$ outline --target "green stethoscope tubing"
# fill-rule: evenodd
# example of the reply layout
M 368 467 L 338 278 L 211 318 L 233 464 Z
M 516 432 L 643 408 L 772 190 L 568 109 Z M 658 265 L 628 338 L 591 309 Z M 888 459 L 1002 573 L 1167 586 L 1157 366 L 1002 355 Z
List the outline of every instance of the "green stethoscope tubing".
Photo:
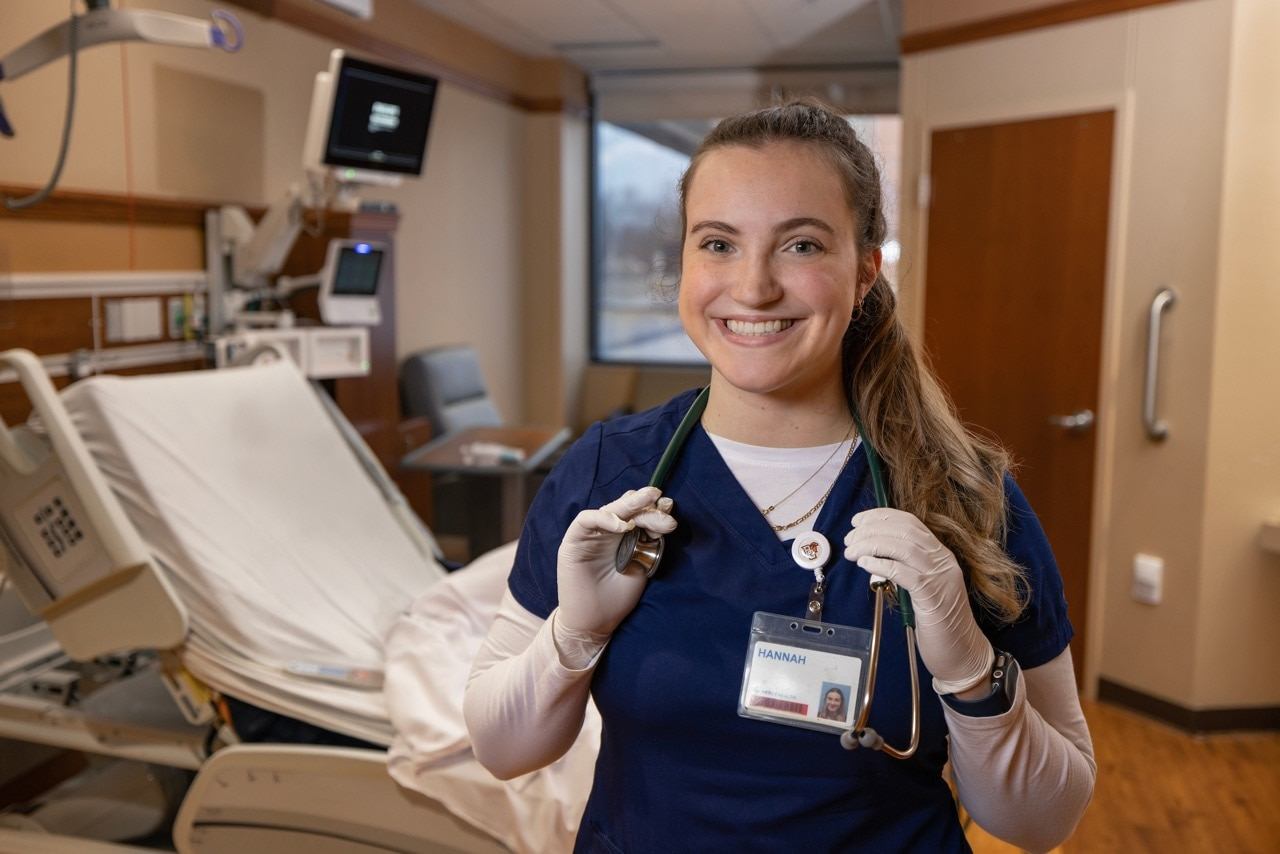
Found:
M 920 737 L 920 692 L 918 674 L 914 612 L 908 591 L 874 575 L 871 585 L 876 598 L 866 680 L 859 715 L 853 727 L 841 734 L 841 745 L 850 750 L 862 747 L 880 750 L 895 759 L 908 760 L 917 750 Z M 912 700 L 912 724 L 910 741 L 906 749 L 898 749 L 886 743 L 878 733 L 867 725 L 871 709 L 882 642 L 886 591 L 890 587 L 895 588 L 899 612 L 906 640 Z M 853 408 L 853 418 L 866 455 L 877 504 L 882 508 L 891 507 L 880 457 L 867 435 L 856 407 Z
M 841 744 L 847 749 L 862 747 L 881 750 L 896 759 L 909 759 L 917 750 L 920 732 L 920 705 L 914 613 L 908 591 L 885 580 L 872 580 L 876 601 L 866 679 L 860 713 L 853 727 L 841 734 Z M 910 743 L 905 750 L 896 749 L 884 742 L 883 738 L 867 725 L 873 698 L 882 639 L 886 592 L 890 588 L 895 588 L 898 608 L 906 637 L 912 697 L 912 727 Z M 709 400 L 710 386 L 701 391 L 682 419 L 654 469 L 648 485 L 659 488 L 663 485 L 690 432 L 700 419 Z M 623 539 L 615 562 L 619 571 L 624 571 L 640 552 L 645 552 L 649 562 L 641 565 L 647 575 L 652 576 L 662 553 L 662 537 L 650 539 L 638 529 Z M 866 455 L 876 501 L 880 508 L 891 507 L 880 457 L 868 438 L 855 406 L 853 418 Z
M 709 399 L 710 386 L 706 386 L 699 394 L 679 424 L 672 438 L 666 447 L 651 477 L 648 485 L 652 487 L 660 487 L 664 484 L 669 471 L 695 424 L 700 420 Z
M 882 508 L 892 507 L 888 494 L 883 473 L 881 460 L 878 453 L 868 439 L 859 414 L 855 408 L 853 415 L 855 425 L 859 435 L 862 439 L 864 451 L 866 455 L 874 492 L 878 506 Z M 904 628 L 915 628 L 914 614 L 909 594 L 905 589 L 898 588 L 897 597 L 901 618 Z

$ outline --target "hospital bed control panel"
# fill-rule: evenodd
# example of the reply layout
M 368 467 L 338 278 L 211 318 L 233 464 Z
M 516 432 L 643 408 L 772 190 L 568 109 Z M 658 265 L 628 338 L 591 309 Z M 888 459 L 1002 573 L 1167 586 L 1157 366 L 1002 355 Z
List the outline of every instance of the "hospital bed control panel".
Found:
M 46 545 L 55 558 L 60 558 L 75 546 L 84 540 L 84 535 L 77 522 L 60 497 L 55 497 L 53 501 L 36 510 L 33 521 Z

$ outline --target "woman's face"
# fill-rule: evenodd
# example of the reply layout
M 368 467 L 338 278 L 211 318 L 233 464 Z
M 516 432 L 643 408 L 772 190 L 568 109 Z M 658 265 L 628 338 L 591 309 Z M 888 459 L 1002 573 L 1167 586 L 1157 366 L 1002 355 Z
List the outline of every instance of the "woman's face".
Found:
M 732 146 L 711 150 L 699 163 L 687 193 L 679 308 L 684 330 L 720 376 L 742 391 L 797 400 L 840 382 L 840 344 L 859 296 L 859 259 L 856 225 L 838 172 L 813 145 L 787 142 L 756 148 Z
M 828 714 L 832 714 L 840 712 L 843 706 L 843 696 L 839 691 L 831 690 L 826 694 L 825 701 L 825 706 Z

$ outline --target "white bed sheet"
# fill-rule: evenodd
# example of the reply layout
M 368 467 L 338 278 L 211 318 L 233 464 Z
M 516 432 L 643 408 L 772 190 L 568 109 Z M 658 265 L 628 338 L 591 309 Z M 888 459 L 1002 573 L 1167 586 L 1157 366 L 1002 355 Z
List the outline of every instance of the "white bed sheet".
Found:
M 550 766 L 504 783 L 496 780 L 473 759 L 462 711 L 463 695 L 470 668 L 499 607 L 514 558 L 515 542 L 486 554 L 421 595 L 391 629 L 386 646 L 386 698 L 396 735 L 389 753 L 389 772 L 398 783 L 444 803 L 450 810 L 498 838 L 517 852 L 570 852 L 592 782 L 601 726 L 598 711 L 589 703 L 581 734 L 566 755 Z
M 435 559 L 422 555 L 394 518 L 306 382 L 290 363 L 267 366 L 139 377 L 94 377 L 67 388 L 62 398 L 89 450 L 191 614 L 191 632 L 183 653 L 185 665 L 199 678 L 248 702 L 383 745 L 392 737 L 382 692 L 342 687 L 287 674 L 292 661 L 380 669 L 385 633 L 413 599 L 445 575 Z

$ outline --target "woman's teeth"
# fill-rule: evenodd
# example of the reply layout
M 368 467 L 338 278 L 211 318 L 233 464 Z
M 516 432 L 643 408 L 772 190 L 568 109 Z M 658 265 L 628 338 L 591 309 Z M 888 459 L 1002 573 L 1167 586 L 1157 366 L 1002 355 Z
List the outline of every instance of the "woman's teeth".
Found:
M 777 333 L 792 326 L 795 320 L 775 320 L 752 322 L 741 321 L 729 319 L 725 322 L 730 332 L 740 335 L 764 335 Z

